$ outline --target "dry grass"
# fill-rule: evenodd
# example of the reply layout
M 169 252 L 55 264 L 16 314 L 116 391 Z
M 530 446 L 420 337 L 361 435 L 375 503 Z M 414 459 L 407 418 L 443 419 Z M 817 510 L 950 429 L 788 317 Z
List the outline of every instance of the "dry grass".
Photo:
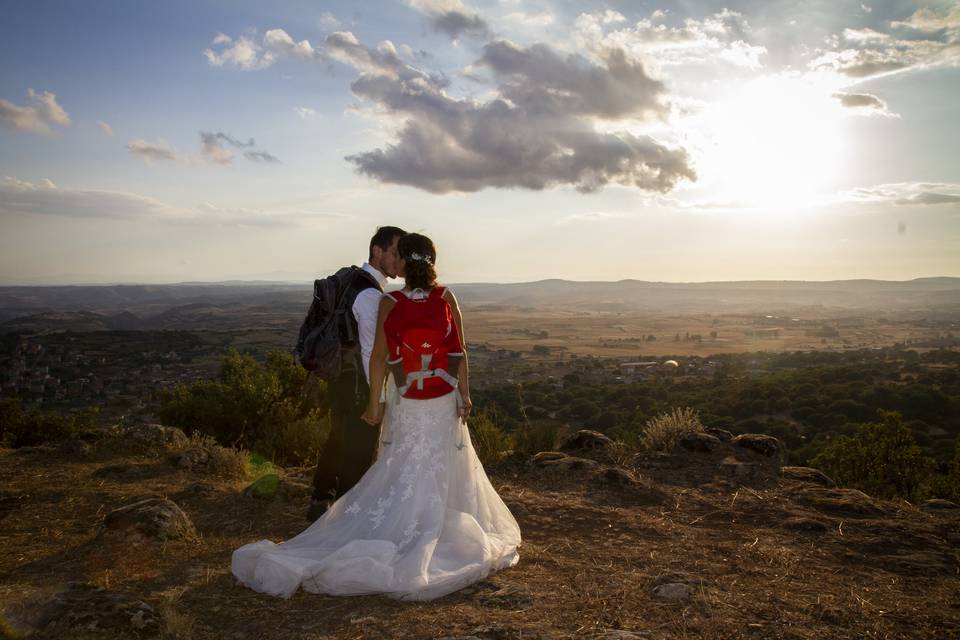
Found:
M 283 640 L 423 639 L 471 635 L 477 627 L 494 624 L 503 640 L 589 638 L 597 630 L 622 629 L 659 639 L 702 638 L 950 638 L 960 632 L 960 603 L 957 599 L 957 521 L 894 505 L 886 517 L 838 518 L 795 503 L 789 487 L 724 489 L 719 485 L 671 486 L 669 471 L 661 471 L 658 485 L 675 498 L 665 506 L 632 506 L 627 498 L 612 500 L 579 478 L 535 473 L 522 465 L 501 465 L 491 480 L 519 522 L 524 536 L 520 564 L 469 588 L 432 602 L 407 604 L 376 596 L 339 598 L 300 593 L 286 601 L 236 586 L 229 567 L 232 550 L 258 539 L 284 540 L 301 531 L 307 495 L 264 502 L 243 498 L 241 483 L 213 477 L 210 493 L 191 493 L 196 477 L 161 460 L 95 451 L 86 460 L 59 453 L 22 453 L 1 450 L 0 461 L 0 544 L 9 552 L 0 555 L 0 612 L 27 621 L 33 608 L 72 579 L 132 593 L 161 611 L 163 638 L 207 640 L 236 637 Z M 171 496 L 188 514 L 201 534 L 197 540 L 109 547 L 95 537 L 104 513 L 145 493 Z M 666 579 L 690 583 L 694 597 L 684 602 L 662 602 L 651 596 L 651 586 Z M 823 533 L 785 530 L 783 521 L 799 514 L 829 524 Z M 132 464 L 142 475 L 135 480 L 94 477 L 96 470 L 116 464 Z
M 213 474 L 230 479 L 245 479 L 251 476 L 251 472 L 249 463 L 250 453 L 243 449 L 220 446 L 212 436 L 202 434 L 194 431 L 190 438 L 190 447 L 206 450 L 210 454 L 209 469 Z
M 669 412 L 660 414 L 648 420 L 644 427 L 641 443 L 643 447 L 649 450 L 667 453 L 672 451 L 683 434 L 704 431 L 704 427 L 696 410 L 687 407 L 673 409 Z

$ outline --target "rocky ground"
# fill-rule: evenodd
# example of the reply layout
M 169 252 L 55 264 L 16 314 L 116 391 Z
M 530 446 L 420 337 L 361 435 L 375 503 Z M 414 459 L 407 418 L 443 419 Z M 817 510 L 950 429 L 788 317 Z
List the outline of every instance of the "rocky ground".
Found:
M 299 593 L 287 601 L 264 596 L 236 585 L 229 569 L 231 550 L 254 539 L 284 539 L 302 530 L 309 492 L 307 470 L 281 470 L 279 487 L 250 488 L 229 453 L 168 428 L 145 426 L 56 445 L 0 452 L 0 630 L 6 637 L 69 638 L 282 638 L 287 639 L 436 638 L 492 640 L 582 638 L 627 640 L 633 638 L 960 638 L 960 508 L 940 501 L 922 505 L 876 500 L 857 491 L 839 488 L 814 469 L 780 467 L 778 441 L 765 436 L 731 436 L 718 430 L 685 438 L 672 454 L 637 454 L 588 432 L 577 435 L 557 452 L 544 452 L 528 460 L 509 457 L 488 468 L 495 485 L 519 522 L 524 536 L 520 564 L 462 591 L 429 603 L 403 603 L 376 596 L 337 598 Z

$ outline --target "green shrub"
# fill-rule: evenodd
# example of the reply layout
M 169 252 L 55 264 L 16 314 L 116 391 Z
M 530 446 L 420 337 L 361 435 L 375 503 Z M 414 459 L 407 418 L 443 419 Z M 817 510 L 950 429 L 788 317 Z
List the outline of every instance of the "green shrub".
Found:
M 502 453 L 510 449 L 510 439 L 486 412 L 481 412 L 470 417 L 468 423 L 472 444 L 482 464 L 486 465 L 497 461 Z
M 649 450 L 669 453 L 673 450 L 682 435 L 686 433 L 704 431 L 704 427 L 700 420 L 698 412 L 691 408 L 685 407 L 683 408 L 676 408 L 671 411 L 657 415 L 646 422 L 641 440 L 642 446 Z
M 513 449 L 518 453 L 524 456 L 531 456 L 543 451 L 550 451 L 555 450 L 559 434 L 559 427 L 554 422 L 539 422 L 532 424 L 528 423 L 522 424 L 518 430 L 513 433 Z
M 305 464 L 314 462 L 318 451 L 329 430 L 326 406 L 326 384 L 308 376 L 288 353 L 272 352 L 264 364 L 250 356 L 231 351 L 223 359 L 217 379 L 178 385 L 162 393 L 160 418 L 166 424 L 210 435 L 222 444 L 247 449 L 284 464 Z
M 73 413 L 63 414 L 55 411 L 35 409 L 25 411 L 20 401 L 16 399 L 0 400 L 0 446 L 8 446 L 14 448 L 37 445 L 67 439 L 84 430 L 90 429 L 96 426 L 99 409 L 95 407 L 87 408 Z
M 828 474 L 840 485 L 860 489 L 872 495 L 885 498 L 900 497 L 915 501 L 921 494 L 921 489 L 930 478 L 934 460 L 924 455 L 898 413 L 880 411 L 880 422 L 860 424 L 852 435 L 834 438 L 810 463 Z

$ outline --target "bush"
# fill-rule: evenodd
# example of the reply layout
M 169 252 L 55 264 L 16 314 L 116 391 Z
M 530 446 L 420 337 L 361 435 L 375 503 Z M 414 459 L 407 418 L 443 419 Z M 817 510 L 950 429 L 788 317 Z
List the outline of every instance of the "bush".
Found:
M 220 446 L 212 436 L 202 434 L 195 431 L 191 436 L 190 443 L 192 447 L 205 449 L 210 455 L 209 467 L 213 473 L 227 477 L 241 479 L 246 478 L 250 475 L 249 452 L 241 449 Z
M 550 451 L 555 450 L 559 433 L 559 429 L 554 422 L 543 422 L 534 424 L 524 423 L 513 435 L 513 449 L 518 453 L 524 456 L 531 456 L 543 451 Z
M 212 436 L 221 444 L 247 449 L 284 464 L 299 464 L 312 463 L 329 430 L 327 416 L 325 383 L 312 378 L 296 363 L 291 355 L 280 352 L 272 352 L 265 363 L 260 363 L 250 356 L 231 351 L 223 359 L 218 379 L 178 385 L 162 393 L 160 418 L 166 424 Z
M 690 407 L 676 408 L 669 412 L 659 414 L 646 422 L 641 440 L 641 444 L 647 449 L 669 453 L 673 450 L 682 435 L 687 433 L 704 431 L 704 427 L 700 420 L 698 412 Z
M 47 411 L 36 409 L 25 411 L 18 399 L 5 399 L 0 402 L 0 446 L 8 446 L 14 448 L 37 445 L 67 439 L 84 430 L 90 429 L 96 426 L 99 409 L 95 407 L 87 408 L 71 414 L 63 414 L 53 411 Z
M 924 455 L 898 413 L 880 411 L 880 422 L 860 424 L 853 434 L 836 438 L 811 460 L 811 464 L 827 473 L 840 485 L 853 487 L 879 497 L 890 498 L 897 496 L 912 500 L 920 497 L 922 487 L 931 475 L 933 460 Z
M 468 418 L 468 425 L 473 446 L 482 464 L 486 465 L 497 461 L 502 453 L 510 449 L 510 439 L 486 412 L 480 412 Z

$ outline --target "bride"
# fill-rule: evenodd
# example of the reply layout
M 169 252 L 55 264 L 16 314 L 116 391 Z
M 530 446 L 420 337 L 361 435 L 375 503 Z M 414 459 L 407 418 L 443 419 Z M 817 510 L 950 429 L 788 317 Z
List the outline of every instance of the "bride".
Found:
M 322 517 L 294 538 L 278 544 L 263 540 L 235 550 L 231 569 L 239 581 L 257 591 L 288 598 L 300 587 L 309 592 L 340 595 L 381 593 L 401 600 L 429 600 L 454 592 L 496 571 L 517 564 L 521 538 L 518 524 L 489 481 L 471 443 L 465 419 L 471 409 L 467 363 L 460 312 L 452 292 L 436 283 L 436 249 L 428 237 L 411 233 L 398 241 L 400 275 L 405 276 L 405 288 L 382 297 L 371 364 L 371 396 L 363 419 L 372 424 L 384 422 L 377 461 L 353 488 L 338 499 Z M 385 404 L 380 401 L 389 363 L 390 375 Z

